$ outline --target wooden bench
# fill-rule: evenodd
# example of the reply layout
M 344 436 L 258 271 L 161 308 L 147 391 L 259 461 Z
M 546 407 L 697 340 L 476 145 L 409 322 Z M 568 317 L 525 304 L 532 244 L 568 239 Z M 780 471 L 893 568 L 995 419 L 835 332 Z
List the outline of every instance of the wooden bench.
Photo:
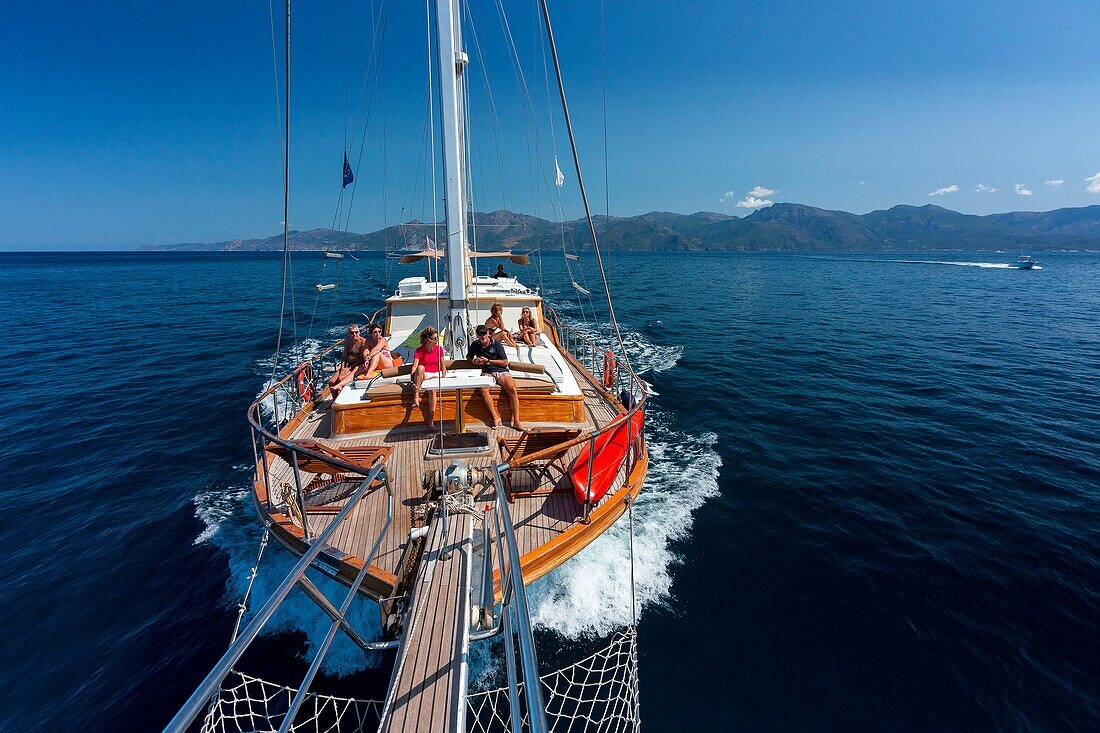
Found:
M 312 486 L 312 477 L 303 488 L 303 498 L 308 500 L 312 496 L 336 483 L 354 481 L 356 476 L 366 476 L 374 467 L 377 462 L 387 460 L 393 451 L 393 446 L 348 446 L 337 448 L 315 441 L 300 441 L 295 444 L 300 447 L 347 463 L 358 467 L 355 472 L 346 471 L 318 458 L 301 453 L 295 452 L 299 471 L 310 474 L 331 476 L 331 480 L 318 482 Z M 306 513 L 336 513 L 342 508 L 343 504 L 328 503 L 321 505 L 310 506 L 307 500 Z M 268 451 L 291 464 L 291 451 L 283 446 L 275 444 L 268 447 Z M 372 488 L 380 487 L 383 483 L 376 479 Z
M 534 429 L 526 431 L 516 438 L 498 438 L 502 460 L 510 464 L 537 453 L 544 453 L 536 460 L 516 468 L 510 468 L 503 475 L 505 486 L 508 491 L 509 502 L 513 502 L 516 496 L 522 497 L 544 495 L 554 493 L 558 490 L 554 488 L 517 492 L 513 491 L 511 476 L 513 470 L 529 472 L 536 485 L 542 480 L 549 477 L 551 471 L 556 465 L 563 474 L 567 470 L 563 460 L 582 431 L 578 429 L 551 429 Z

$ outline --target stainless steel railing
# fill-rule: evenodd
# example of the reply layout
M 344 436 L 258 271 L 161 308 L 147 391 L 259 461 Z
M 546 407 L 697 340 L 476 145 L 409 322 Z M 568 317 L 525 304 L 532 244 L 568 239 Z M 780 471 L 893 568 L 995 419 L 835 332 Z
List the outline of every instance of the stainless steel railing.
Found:
M 474 638 L 486 638 L 503 631 L 511 713 L 511 730 L 515 733 L 528 730 L 532 733 L 546 733 L 548 726 L 529 610 L 517 543 L 501 474 L 509 468 L 507 463 L 493 466 L 493 477 L 496 500 L 492 515 L 496 535 L 497 555 L 500 559 L 501 607 L 500 618 L 495 628 Z M 492 564 L 488 543 L 486 548 L 486 561 Z M 520 703 L 521 677 L 524 707 Z M 519 650 L 518 669 L 516 662 L 516 646 Z M 489 535 L 486 531 L 486 543 Z
M 384 462 L 374 466 L 329 525 L 318 535 L 287 576 L 236 638 L 224 654 L 164 729 L 168 733 L 183 733 L 220 693 L 221 684 L 296 586 L 303 586 L 310 598 L 316 589 L 304 574 L 325 548 L 330 537 L 363 498 L 370 493 L 374 482 L 380 478 L 387 493 L 386 519 L 359 574 L 339 609 L 321 606 L 330 616 L 336 615 L 324 642 L 292 702 L 280 730 L 288 730 L 298 709 L 308 694 L 308 689 L 332 643 L 338 629 L 351 625 L 346 620 L 347 611 L 365 577 L 365 573 L 391 524 L 393 515 L 393 494 Z M 322 456 L 314 456 L 322 460 L 332 460 Z

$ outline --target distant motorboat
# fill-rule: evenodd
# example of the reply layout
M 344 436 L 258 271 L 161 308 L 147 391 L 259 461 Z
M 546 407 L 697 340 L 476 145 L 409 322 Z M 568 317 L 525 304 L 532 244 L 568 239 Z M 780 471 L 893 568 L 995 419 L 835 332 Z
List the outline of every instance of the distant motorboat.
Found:
M 1009 265 L 1011 267 L 1021 269 L 1032 269 L 1037 265 L 1037 261 L 1032 257 L 1028 255 L 1020 255 L 1016 262 Z

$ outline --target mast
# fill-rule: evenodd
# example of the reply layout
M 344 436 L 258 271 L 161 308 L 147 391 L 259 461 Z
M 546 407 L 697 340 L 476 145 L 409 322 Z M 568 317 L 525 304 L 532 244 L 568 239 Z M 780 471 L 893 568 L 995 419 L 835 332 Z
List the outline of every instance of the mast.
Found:
M 446 276 L 449 296 L 448 325 L 449 337 L 446 341 L 452 358 L 464 358 L 468 332 L 466 307 L 467 258 L 464 142 L 463 138 L 464 124 L 464 72 L 469 60 L 462 47 L 460 0 L 436 0 L 437 20 L 436 24 L 439 59 L 440 94 L 444 159 L 444 185 L 447 238 Z

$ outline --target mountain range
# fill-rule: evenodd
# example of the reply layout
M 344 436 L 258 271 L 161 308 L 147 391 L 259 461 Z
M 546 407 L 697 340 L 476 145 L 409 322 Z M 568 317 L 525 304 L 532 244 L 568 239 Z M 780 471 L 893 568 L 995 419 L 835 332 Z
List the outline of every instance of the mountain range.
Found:
M 595 217 L 601 247 L 616 250 L 663 251 L 875 251 L 1100 249 L 1100 205 L 1059 209 L 1047 212 L 1014 212 L 981 216 L 964 214 L 933 205 L 916 206 L 902 205 L 861 215 L 791 203 L 777 203 L 742 217 L 710 212 L 687 214 L 655 212 L 629 217 Z M 470 216 L 471 236 L 480 250 L 580 249 L 591 241 L 585 219 L 558 222 L 502 210 Z M 321 228 L 289 233 L 292 250 L 377 250 L 422 248 L 426 238 L 444 239 L 443 226 L 414 221 L 363 234 Z M 260 239 L 240 239 L 204 244 L 146 245 L 144 251 L 271 251 L 283 248 L 283 234 Z

